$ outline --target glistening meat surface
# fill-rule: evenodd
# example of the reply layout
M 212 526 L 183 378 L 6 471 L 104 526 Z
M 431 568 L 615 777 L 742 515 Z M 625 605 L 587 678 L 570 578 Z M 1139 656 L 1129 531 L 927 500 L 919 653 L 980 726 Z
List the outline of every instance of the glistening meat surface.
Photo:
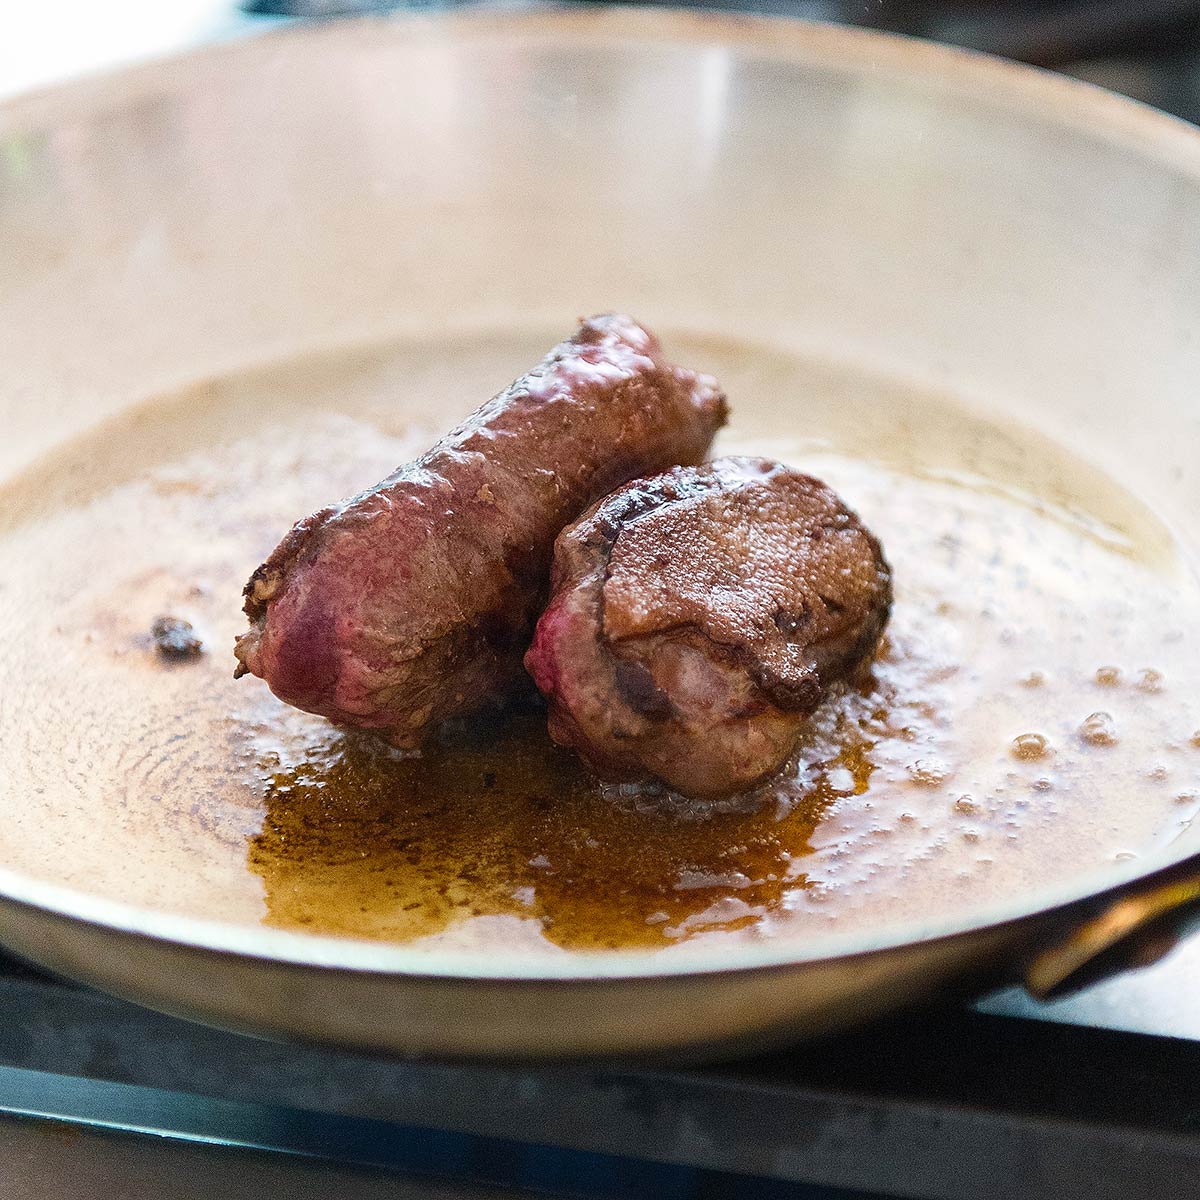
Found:
M 578 332 L 424 455 L 365 492 L 316 513 L 297 524 L 247 583 L 245 608 L 252 627 L 237 643 L 238 672 L 261 676 L 281 699 L 341 724 L 383 730 L 397 746 L 416 747 L 437 723 L 501 699 L 522 680 L 521 660 L 545 596 L 553 544 L 558 531 L 592 502 L 631 478 L 702 459 L 725 416 L 725 398 L 713 379 L 666 362 L 655 337 L 627 316 L 607 315 L 584 321 Z
M 846 678 L 873 652 L 890 611 L 892 578 L 878 542 L 831 489 L 820 481 L 765 459 L 728 458 L 631 483 L 600 502 L 560 535 L 555 550 L 552 599 L 540 621 L 525 664 L 550 703 L 550 732 L 557 742 L 574 747 L 595 772 L 616 780 L 660 779 L 681 793 L 707 799 L 749 788 L 776 772 L 792 754 L 807 720 L 833 684 Z

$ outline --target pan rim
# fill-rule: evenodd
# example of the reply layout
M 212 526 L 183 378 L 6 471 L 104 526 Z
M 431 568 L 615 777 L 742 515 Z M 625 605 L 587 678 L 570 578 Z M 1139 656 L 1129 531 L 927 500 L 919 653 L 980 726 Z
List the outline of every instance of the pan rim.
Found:
M 1111 144 L 1130 146 L 1190 173 L 1200 183 L 1200 131 L 1190 122 L 1095 84 L 982 52 L 885 31 L 782 16 L 730 13 L 707 9 L 628 8 L 613 2 L 578 7 L 565 0 L 517 0 L 518 8 L 434 13 L 396 12 L 319 21 L 258 32 L 28 90 L 0 100 L 0 139 L 46 126 L 45 115 L 60 121 L 91 112 L 103 100 L 118 101 L 157 84 L 161 92 L 187 90 L 195 73 L 240 57 L 263 57 L 296 41 L 371 40 L 392 32 L 412 45 L 449 40 L 466 41 L 507 36 L 596 43 L 634 39 L 667 44 L 724 45 L 799 64 L 827 62 L 870 68 L 872 78 L 906 77 L 910 82 L 944 82 L 950 92 L 973 97 L 984 93 L 995 107 L 1024 108 Z
M 718 950 L 690 950 L 685 943 L 665 953 L 662 949 L 546 952 L 493 956 L 482 950 L 417 948 L 400 943 L 310 933 L 201 918 L 104 898 L 0 868 L 0 904 L 27 907 L 71 922 L 195 951 L 292 967 L 403 978 L 413 982 L 475 982 L 507 985 L 569 982 L 608 983 L 638 979 L 670 980 L 795 968 L 856 959 L 962 937 L 972 937 L 1039 920 L 1132 887 L 1160 873 L 1193 861 L 1200 869 L 1200 855 L 1192 854 L 1119 864 L 1125 869 L 1097 868 L 1023 902 L 999 904 L 968 911 L 967 916 L 942 917 L 919 923 L 890 923 L 848 934 L 825 932 L 806 938 L 783 938 L 760 945 L 739 945 Z
M 0 104 L 0 138 L 54 126 L 141 89 L 186 90 L 196 75 L 217 62 L 269 57 L 276 47 L 299 40 L 360 39 L 365 43 L 399 30 L 407 40 L 522 38 L 583 45 L 634 38 L 670 45 L 720 44 L 796 64 L 835 63 L 850 70 L 870 68 L 873 79 L 942 86 L 950 96 L 986 96 L 997 109 L 1034 114 L 1042 120 L 1164 164 L 1200 188 L 1200 131 L 1179 119 L 1092 85 L 993 57 L 887 33 L 779 18 L 687 11 L 536 7 L 523 10 L 425 15 L 402 14 L 285 28 L 25 94 Z M 740 945 L 719 950 L 632 950 L 516 956 L 497 961 L 480 951 L 412 948 L 404 945 L 217 921 L 111 900 L 0 867 L 0 902 L 32 907 L 61 918 L 192 949 L 305 967 L 444 981 L 526 983 L 685 977 L 794 966 L 861 956 L 988 930 L 1039 917 L 1132 884 L 1200 855 L 1161 852 L 1133 861 L 1104 864 L 1062 883 L 1006 901 L 918 923 L 899 921 L 845 935 L 835 931 L 759 945 Z

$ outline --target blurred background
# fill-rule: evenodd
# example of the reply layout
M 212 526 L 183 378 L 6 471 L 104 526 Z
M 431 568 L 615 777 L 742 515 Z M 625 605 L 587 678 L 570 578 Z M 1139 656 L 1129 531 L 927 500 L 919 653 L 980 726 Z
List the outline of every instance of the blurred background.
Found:
M 985 51 L 1060 71 L 1115 90 L 1200 124 L 1200 0 L 800 0 L 679 0 L 677 6 L 787 15 L 885 29 Z M 294 22 L 406 8 L 431 9 L 471 6 L 478 0 L 418 0 L 408 5 L 375 0 L 61 0 L 57 4 L 12 6 L 0 18 L 0 98 L 77 75 Z M 531 7 L 522 0 L 500 0 L 491 7 Z

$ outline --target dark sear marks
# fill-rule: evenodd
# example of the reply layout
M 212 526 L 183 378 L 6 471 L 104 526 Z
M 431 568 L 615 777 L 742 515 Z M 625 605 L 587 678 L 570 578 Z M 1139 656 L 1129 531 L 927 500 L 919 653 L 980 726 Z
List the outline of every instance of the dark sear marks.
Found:
M 726 413 L 724 396 L 714 380 L 665 361 L 656 338 L 627 316 L 609 315 L 586 320 L 575 335 L 422 456 L 355 498 L 319 511 L 294 527 L 246 586 L 246 610 L 252 628 L 237 641 L 238 672 L 259 675 L 281 699 L 343 725 L 378 729 L 400 748 L 418 748 L 441 721 L 483 709 L 527 685 L 520 663 L 546 595 L 553 542 L 561 528 L 592 502 L 632 478 L 703 458 Z
M 625 782 L 656 778 L 685 795 L 711 799 L 746 789 L 776 773 L 791 755 L 809 717 L 833 685 L 848 678 L 874 650 L 891 609 L 891 573 L 878 542 L 830 488 L 815 478 L 763 459 L 729 458 L 632 483 L 600 502 L 560 535 L 556 548 L 551 602 L 540 621 L 525 664 L 550 702 L 550 732 L 557 742 L 574 748 L 601 776 Z
M 787 762 L 812 711 L 874 650 L 891 606 L 891 576 L 877 541 L 824 483 L 765 460 L 733 458 L 698 467 L 727 411 L 716 381 L 664 362 L 655 338 L 627 317 L 612 315 L 584 322 L 578 334 L 421 457 L 366 492 L 299 522 L 247 583 L 245 609 L 253 627 L 237 641 L 238 674 L 255 673 L 283 700 L 344 725 L 380 730 L 399 749 L 417 750 L 440 724 L 520 695 L 522 661 L 550 703 L 550 733 L 604 777 L 624 781 L 656 779 L 693 798 L 723 797 L 763 782 Z M 556 536 L 590 504 L 594 507 L 560 538 L 550 580 Z

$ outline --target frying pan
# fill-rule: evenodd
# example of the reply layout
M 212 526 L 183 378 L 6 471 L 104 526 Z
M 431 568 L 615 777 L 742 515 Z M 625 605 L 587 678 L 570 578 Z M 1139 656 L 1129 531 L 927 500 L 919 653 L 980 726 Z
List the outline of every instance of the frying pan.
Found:
M 12 479 L 74 437 L 149 397 L 271 360 L 374 339 L 521 324 L 555 329 L 589 303 L 628 309 L 665 328 L 742 338 L 950 392 L 981 412 L 1003 411 L 1119 477 L 1157 511 L 1185 516 L 1200 507 L 1200 133 L 1128 101 L 1027 69 L 886 35 L 756 19 L 593 9 L 332 24 L 243 42 L 13 101 L 0 115 L 0 474 Z M 42 870 L 0 861 L 0 941 L 28 959 L 163 1010 L 243 1030 L 405 1052 L 517 1056 L 623 1053 L 802 1036 L 848 1024 L 935 992 L 1022 977 L 1041 996 L 1161 952 L 1178 935 L 1200 898 L 1200 829 L 1133 860 L 1082 865 L 1002 904 L 863 933 L 823 934 L 804 945 L 743 945 L 676 962 L 633 951 L 533 959 L 482 951 L 424 951 L 232 922 L 122 901 L 94 884 L 97 836 L 123 817 L 114 798 L 81 826 L 64 825 Z M 10 848 L 27 812 L 54 817 L 6 784 L 2 800 Z M 170 857 L 180 833 L 166 824 L 141 830 L 147 861 Z M 20 736 L 21 677 L 4 678 L 4 737 Z M 75 746 L 66 700 L 63 736 L 24 752 L 68 756 Z

